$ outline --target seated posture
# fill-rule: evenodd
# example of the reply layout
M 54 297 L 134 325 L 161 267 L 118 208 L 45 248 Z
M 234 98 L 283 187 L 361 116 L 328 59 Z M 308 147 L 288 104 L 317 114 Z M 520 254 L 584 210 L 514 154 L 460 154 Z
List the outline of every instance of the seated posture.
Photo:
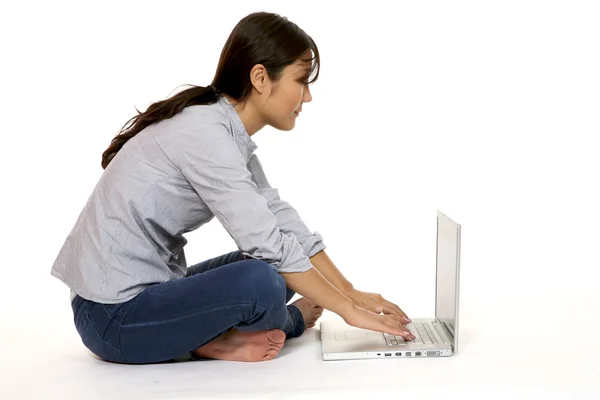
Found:
M 308 78 L 315 72 L 318 78 L 319 52 L 312 38 L 290 21 L 276 14 L 260 12 L 248 15 L 238 23 L 225 43 L 212 84 L 205 87 L 193 86 L 165 100 L 154 103 L 127 122 L 101 157 L 104 171 L 57 256 L 50 273 L 70 287 L 75 326 L 85 346 L 103 361 L 133 364 L 156 363 L 181 358 L 200 360 L 265 361 L 276 357 L 287 339 L 298 337 L 315 324 L 325 308 L 340 315 L 349 325 L 411 337 L 403 324 L 410 321 L 399 308 L 376 293 L 361 292 L 349 283 L 326 255 L 323 239 L 317 232 L 310 232 L 295 210 L 270 186 L 256 153 L 252 136 L 266 125 L 285 131 L 292 130 L 305 102 L 311 101 Z M 184 251 L 187 240 L 183 235 L 201 227 L 216 217 L 238 246 L 236 251 L 189 266 Z M 295 292 L 304 297 L 288 305 Z

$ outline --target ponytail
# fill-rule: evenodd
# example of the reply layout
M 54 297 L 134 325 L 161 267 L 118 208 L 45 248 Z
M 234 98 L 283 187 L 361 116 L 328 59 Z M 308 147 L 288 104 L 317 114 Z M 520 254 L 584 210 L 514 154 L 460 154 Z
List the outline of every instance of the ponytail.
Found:
M 170 98 L 153 103 L 142 113 L 136 108 L 138 115 L 133 117 L 122 127 L 120 131 L 112 140 L 109 147 L 103 152 L 101 165 L 104 170 L 125 143 L 145 128 L 162 120 L 171 118 L 179 113 L 189 106 L 195 105 L 212 104 L 216 102 L 220 96 L 220 92 L 213 84 L 206 87 L 193 86 L 183 91 Z

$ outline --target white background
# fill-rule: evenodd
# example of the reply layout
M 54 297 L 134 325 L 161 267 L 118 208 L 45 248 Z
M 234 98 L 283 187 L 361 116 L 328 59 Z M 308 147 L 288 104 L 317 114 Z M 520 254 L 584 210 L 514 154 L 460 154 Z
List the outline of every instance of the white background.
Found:
M 102 171 L 101 154 L 126 121 L 154 101 L 165 99 L 183 84 L 208 85 L 212 80 L 221 50 L 235 23 L 253 11 L 270 11 L 286 16 L 315 39 L 322 57 L 320 80 L 311 87 L 313 98 L 289 133 L 267 127 L 253 136 L 269 181 L 298 211 L 311 230 L 323 234 L 330 258 L 357 288 L 381 293 L 414 317 L 433 315 L 435 263 L 435 216 L 438 208 L 462 225 L 461 304 L 461 347 L 457 357 L 440 360 L 382 360 L 324 363 L 315 352 L 307 360 L 289 363 L 306 348 L 318 349 L 318 335 L 311 333 L 287 355 L 265 366 L 217 362 L 160 368 L 163 377 L 186 373 L 207 378 L 215 368 L 238 383 L 220 388 L 218 378 L 197 381 L 207 394 L 234 395 L 243 389 L 267 399 L 260 389 L 268 386 L 272 396 L 325 394 L 325 390 L 389 390 L 397 394 L 485 394 L 529 397 L 594 398 L 600 395 L 598 292 L 599 205 L 600 6 L 594 1 L 304 2 L 256 1 L 19 2 L 0 5 L 1 69 L 1 241 L 2 259 L 0 392 L 27 397 L 62 398 L 61 390 L 76 396 L 127 394 L 128 398 L 144 397 L 150 382 L 155 398 L 193 397 L 195 392 L 188 376 L 184 392 L 179 381 L 157 384 L 134 367 L 111 366 L 95 361 L 81 344 L 73 326 L 67 287 L 49 274 L 52 263 Z M 216 220 L 187 236 L 186 257 L 191 264 L 237 249 L 234 242 Z M 276 381 L 263 375 L 251 375 L 267 367 Z

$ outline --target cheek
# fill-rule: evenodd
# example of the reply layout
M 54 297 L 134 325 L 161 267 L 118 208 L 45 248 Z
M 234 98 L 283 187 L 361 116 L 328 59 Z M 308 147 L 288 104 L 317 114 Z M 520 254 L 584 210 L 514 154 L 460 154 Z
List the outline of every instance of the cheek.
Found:
M 304 89 L 302 86 L 298 87 L 300 85 L 291 85 L 283 89 L 283 88 L 277 101 L 276 110 L 275 112 L 279 115 L 287 115 L 292 113 L 298 109 L 302 101 Z
M 290 100 L 292 108 L 295 110 L 299 107 L 302 101 L 303 96 L 304 92 L 304 88 L 301 86 L 299 90 L 297 89 L 295 90 L 293 95 L 289 97 L 292 99 Z
M 294 82 L 286 88 L 286 93 L 288 100 L 289 98 L 290 103 L 298 104 L 300 103 L 303 96 L 303 93 L 305 89 L 303 85 L 298 82 Z

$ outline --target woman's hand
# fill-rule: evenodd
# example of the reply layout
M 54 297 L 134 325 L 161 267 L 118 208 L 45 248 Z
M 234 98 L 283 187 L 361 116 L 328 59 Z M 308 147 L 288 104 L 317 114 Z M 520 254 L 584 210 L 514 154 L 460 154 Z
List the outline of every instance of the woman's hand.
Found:
M 352 300 L 358 307 L 368 310 L 377 314 L 383 313 L 387 315 L 391 315 L 401 317 L 404 323 L 408 323 L 412 322 L 404 312 L 395 304 L 383 298 L 380 294 L 364 292 L 354 289 L 345 295 Z
M 347 324 L 355 327 L 402 336 L 406 340 L 412 340 L 415 338 L 404 325 L 400 317 L 392 314 L 384 315 L 373 312 L 355 305 L 342 316 L 342 317 Z

